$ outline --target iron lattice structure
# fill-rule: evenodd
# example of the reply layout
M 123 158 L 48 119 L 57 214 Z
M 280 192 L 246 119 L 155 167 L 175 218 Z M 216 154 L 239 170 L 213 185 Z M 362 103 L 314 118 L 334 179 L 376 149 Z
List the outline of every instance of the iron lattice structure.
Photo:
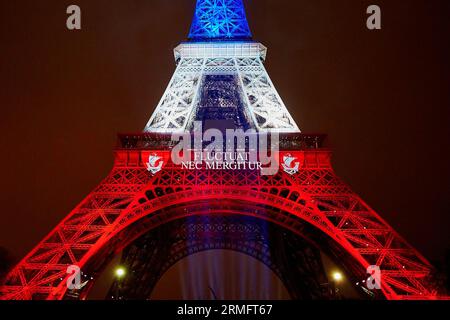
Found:
M 418 299 L 437 298 L 437 293 L 430 280 L 431 264 L 404 240 L 335 174 L 330 164 L 330 151 L 323 149 L 309 149 L 303 141 L 308 141 L 311 137 L 299 136 L 294 148 L 282 148 L 281 155 L 287 152 L 301 160 L 301 170 L 294 176 L 281 171 L 275 176 L 262 176 L 259 171 L 183 170 L 171 163 L 168 150 L 155 149 L 150 146 L 163 144 L 160 136 L 145 134 L 121 137 L 121 146 L 116 151 L 115 165 L 109 176 L 29 254 L 13 270 L 0 290 L 2 299 L 64 299 L 67 290 L 66 283 L 68 265 L 77 265 L 88 274 L 95 276 L 109 258 L 143 234 L 163 224 L 190 215 L 188 208 L 197 207 L 200 202 L 208 200 L 208 209 L 192 213 L 194 215 L 214 214 L 218 212 L 248 216 L 269 221 L 302 237 L 305 222 L 315 228 L 317 232 L 323 233 L 357 262 L 363 274 L 369 265 L 379 265 L 382 271 L 382 291 L 387 299 Z M 145 162 L 151 152 L 163 157 L 165 164 L 163 170 L 155 175 L 150 174 L 145 167 Z
M 208 40 L 222 40 L 251 39 L 251 34 L 242 0 L 202 0 L 197 2 L 195 14 L 188 38 L 193 41 Z
M 310 238 L 322 250 L 333 248 L 356 277 L 364 276 L 369 265 L 380 266 L 382 274 L 382 292 L 387 299 L 437 299 L 437 293 L 430 279 L 432 268 L 428 261 L 404 240 L 335 174 L 330 163 L 331 152 L 321 147 L 322 136 L 302 135 L 274 87 L 263 65 L 267 49 L 261 44 L 240 39 L 243 33 L 248 36 L 246 24 L 239 22 L 244 19 L 242 1 L 198 0 L 191 37 L 200 40 L 205 30 L 217 30 L 233 41 L 190 42 L 182 44 L 175 49 L 175 57 L 178 67 L 143 134 L 120 135 L 113 169 L 103 182 L 94 190 L 42 241 L 11 271 L 0 291 L 0 299 L 61 299 L 73 297 L 66 284 L 68 265 L 77 265 L 91 279 L 77 297 L 84 298 L 98 275 L 111 258 L 143 235 L 163 225 L 192 216 L 216 215 L 244 216 L 269 222 L 298 236 Z M 241 102 L 233 106 L 242 108 L 249 126 L 257 132 L 281 132 L 280 159 L 289 156 L 297 159 L 300 170 L 293 172 L 279 171 L 276 175 L 264 176 L 257 170 L 186 170 L 173 163 L 170 157 L 172 145 L 168 133 L 190 131 L 201 107 L 200 98 L 206 76 L 212 81 L 210 87 L 216 91 L 210 97 L 215 97 L 222 85 L 235 91 L 222 102 L 227 106 L 239 96 Z M 160 171 L 149 172 L 146 162 L 151 155 L 162 159 L 163 166 Z M 209 21 L 228 18 L 216 26 Z M 228 76 L 214 78 L 213 74 Z M 218 115 L 229 114 L 221 110 Z M 217 40 L 214 35 L 208 40 Z M 212 99 L 206 99 L 207 106 Z
M 249 115 L 251 127 L 260 132 L 300 132 L 299 128 L 291 116 L 271 80 L 263 64 L 267 50 L 262 44 L 251 42 L 215 42 L 213 43 L 184 43 L 175 48 L 175 57 L 178 65 L 174 75 L 170 82 L 168 87 L 145 129 L 148 132 L 170 133 L 188 131 L 192 129 L 194 119 L 197 114 L 201 89 L 206 75 L 217 74 L 230 74 L 235 76 L 239 82 L 241 87 L 242 101 L 245 109 Z
M 167 270 L 179 261 L 190 255 L 211 250 L 230 250 L 250 256 L 267 266 L 282 282 L 292 298 L 306 300 L 334 298 L 334 293 L 324 270 L 320 251 L 302 238 L 277 226 L 258 219 L 246 217 L 239 215 L 198 215 L 168 223 L 143 236 L 125 249 L 122 258 L 121 265 L 132 271 L 130 275 L 121 281 L 115 281 L 107 297 L 109 299 L 123 299 L 142 300 L 149 299 L 157 283 Z

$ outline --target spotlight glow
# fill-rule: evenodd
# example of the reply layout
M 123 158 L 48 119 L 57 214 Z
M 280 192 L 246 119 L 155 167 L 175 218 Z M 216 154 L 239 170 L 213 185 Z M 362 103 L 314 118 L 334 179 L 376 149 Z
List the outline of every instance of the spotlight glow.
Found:
M 124 276 L 125 276 L 126 272 L 126 270 L 122 267 L 118 267 L 115 271 L 115 273 L 116 277 L 121 278 Z
M 341 272 L 336 271 L 336 272 L 333 273 L 332 276 L 334 280 L 334 281 L 339 282 L 341 282 L 343 280 L 343 276 Z

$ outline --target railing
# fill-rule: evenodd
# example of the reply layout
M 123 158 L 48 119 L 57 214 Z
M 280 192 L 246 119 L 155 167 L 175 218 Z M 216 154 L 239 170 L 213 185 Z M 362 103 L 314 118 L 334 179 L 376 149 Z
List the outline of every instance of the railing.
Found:
M 150 149 L 155 150 L 170 149 L 176 145 L 179 141 L 172 141 L 170 134 L 150 133 L 134 133 L 130 134 L 118 134 L 118 142 L 117 149 Z M 279 150 L 296 150 L 319 149 L 323 148 L 323 145 L 326 139 L 327 135 L 323 134 L 311 134 L 289 133 L 279 133 Z M 192 134 L 192 142 L 194 138 Z

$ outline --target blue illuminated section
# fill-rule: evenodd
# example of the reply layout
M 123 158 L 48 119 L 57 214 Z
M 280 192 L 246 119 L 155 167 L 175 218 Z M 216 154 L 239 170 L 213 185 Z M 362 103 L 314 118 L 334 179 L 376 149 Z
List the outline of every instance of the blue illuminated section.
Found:
M 249 27 L 246 16 L 243 0 L 197 0 L 197 3 L 194 17 L 190 31 L 189 39 L 193 41 L 224 40 L 250 40 L 252 36 Z

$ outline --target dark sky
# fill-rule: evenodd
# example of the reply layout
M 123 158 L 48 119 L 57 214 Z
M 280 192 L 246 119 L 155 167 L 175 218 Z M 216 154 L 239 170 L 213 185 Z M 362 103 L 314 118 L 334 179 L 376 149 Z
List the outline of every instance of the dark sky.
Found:
M 352 0 L 247 0 L 250 25 L 255 38 L 269 47 L 267 69 L 290 111 L 303 131 L 329 133 L 329 145 L 334 149 L 334 165 L 338 174 L 400 233 L 430 259 L 440 258 L 449 247 L 450 197 L 449 141 L 450 73 L 450 0 L 426 0 L 364 1 Z M 195 0 L 50 0 L 4 1 L 0 3 L 1 58 L 0 63 L 1 132 L 0 137 L 2 178 L 0 198 L 1 203 L 0 246 L 7 248 L 19 259 L 35 245 L 105 177 L 112 166 L 112 152 L 117 132 L 141 132 L 159 100 L 175 68 L 172 48 L 187 37 Z M 382 7 L 383 30 L 374 32 L 365 28 L 365 8 L 374 2 Z M 67 31 L 65 8 L 71 4 L 81 5 L 83 17 L 82 31 Z

